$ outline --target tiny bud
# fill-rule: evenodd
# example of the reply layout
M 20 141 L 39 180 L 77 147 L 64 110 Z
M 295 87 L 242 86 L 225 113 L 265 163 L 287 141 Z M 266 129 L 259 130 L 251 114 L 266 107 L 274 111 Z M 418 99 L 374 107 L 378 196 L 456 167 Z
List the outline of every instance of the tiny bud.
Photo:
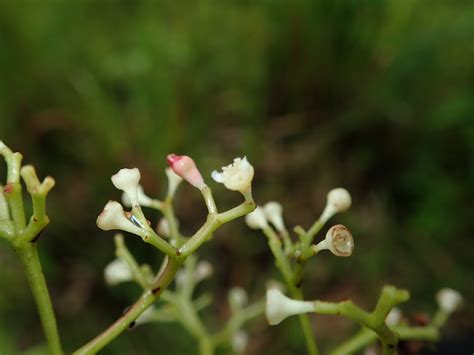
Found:
M 235 353 L 241 354 L 244 353 L 246 346 L 247 348 L 248 340 L 248 334 L 241 330 L 237 330 L 232 337 L 232 347 Z
M 112 182 L 115 187 L 120 190 L 127 194 L 130 201 L 132 205 L 138 204 L 138 189 L 139 183 L 141 176 L 140 172 L 138 168 L 129 169 L 124 167 L 111 177 Z
M 353 251 L 354 247 L 354 243 L 352 235 L 348 229 L 344 226 L 339 224 L 331 227 L 328 231 L 325 238 L 328 248 L 333 254 L 338 256 L 347 257 L 351 255 Z
M 273 201 L 269 202 L 264 205 L 263 210 L 267 219 L 271 222 L 276 229 L 277 231 L 281 232 L 285 230 L 285 227 L 282 215 L 283 208 L 281 204 L 277 202 Z
M 137 189 L 137 193 L 138 203 L 140 206 L 149 207 L 153 206 L 154 202 L 154 200 L 147 195 L 146 195 L 142 186 L 138 184 Z M 132 207 L 132 202 L 129 197 L 128 193 L 124 192 L 122 195 L 122 201 L 124 205 L 128 207 Z
M 267 219 L 266 218 L 262 208 L 258 206 L 257 206 L 255 210 L 245 216 L 245 221 L 248 227 L 252 229 L 264 229 L 268 227 Z
M 132 275 L 131 271 L 126 263 L 119 259 L 115 259 L 105 267 L 104 273 L 104 277 L 107 284 L 113 286 L 123 282 L 130 281 L 132 280 Z
M 457 291 L 449 288 L 440 289 L 436 295 L 436 299 L 439 306 L 441 310 L 445 311 L 447 313 L 452 313 L 456 310 L 461 306 L 463 302 L 463 298 L 461 294 Z
M 398 324 L 400 322 L 402 315 L 402 313 L 400 309 L 396 307 L 394 307 L 389 313 L 386 318 L 385 321 L 386 325 L 390 326 L 394 326 Z
M 157 308 L 155 306 L 151 306 L 148 308 L 136 319 L 135 324 L 138 325 L 154 321 L 156 317 L 155 316 L 157 312 Z
M 172 168 L 168 167 L 165 171 L 168 181 L 168 196 L 174 196 L 179 185 L 181 183 L 183 179 L 178 175 L 174 172 Z
M 307 301 L 294 300 L 289 298 L 282 294 L 279 290 L 275 289 L 268 289 L 266 295 L 266 307 L 265 314 L 269 324 L 272 325 L 276 325 L 288 317 L 293 315 L 305 313 L 310 312 L 314 310 L 314 303 Z
M 327 198 L 327 202 L 324 210 L 320 218 L 320 222 L 324 223 L 331 218 L 334 214 L 348 210 L 351 205 L 351 197 L 349 193 L 346 189 L 342 188 L 336 188 L 328 192 Z
M 169 237 L 170 235 L 170 230 L 168 221 L 164 218 L 161 218 L 158 223 L 157 227 L 157 231 L 160 236 Z
M 230 190 L 238 191 L 244 194 L 251 189 L 251 184 L 254 174 L 254 170 L 253 166 L 249 163 L 246 157 L 242 158 L 235 158 L 232 164 L 222 167 L 222 172 L 213 171 L 211 175 L 214 180 L 219 183 L 223 183 L 226 188 Z
M 239 287 L 234 287 L 229 290 L 228 295 L 228 301 L 231 308 L 231 309 L 235 312 L 241 309 L 246 305 L 248 301 L 248 297 L 247 293 L 243 288 Z
M 196 269 L 194 273 L 194 276 L 197 282 L 199 282 L 210 277 L 213 273 L 213 267 L 211 263 L 207 261 L 200 261 L 197 265 Z
M 121 230 L 125 231 L 141 236 L 145 234 L 144 230 L 130 221 L 126 216 L 125 212 L 121 204 L 115 201 L 109 201 L 106 205 L 101 213 L 98 217 L 96 222 L 98 227 L 103 230 Z
M 167 157 L 167 161 L 174 173 L 181 177 L 193 186 L 201 190 L 206 186 L 203 179 L 201 174 L 198 169 L 193 159 L 188 156 L 183 155 L 169 154 Z

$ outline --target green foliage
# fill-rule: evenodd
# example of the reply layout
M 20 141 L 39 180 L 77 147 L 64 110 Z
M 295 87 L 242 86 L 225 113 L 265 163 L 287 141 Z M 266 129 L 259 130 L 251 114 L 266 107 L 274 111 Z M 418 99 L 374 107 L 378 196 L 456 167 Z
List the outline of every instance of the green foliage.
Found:
M 256 201 L 262 203 L 274 198 L 282 202 L 289 225 L 309 225 L 323 205 L 326 191 L 342 184 L 354 194 L 353 210 L 340 220 L 351 226 L 357 246 L 352 257 L 344 261 L 330 259 L 314 266 L 314 280 L 309 274 L 305 294 L 320 297 L 333 294 L 371 299 L 373 289 L 388 281 L 410 289 L 415 306 L 429 307 L 432 293 L 441 286 L 457 287 L 469 300 L 474 297 L 471 279 L 473 239 L 474 153 L 474 45 L 474 4 L 470 1 L 393 1 L 271 0 L 257 2 L 202 0 L 194 2 L 164 1 L 23 1 L 2 1 L 0 8 L 0 137 L 35 163 L 41 176 L 54 175 L 59 186 L 51 193 L 48 208 L 52 221 L 42 240 L 42 255 L 54 300 L 59 302 L 59 324 L 76 329 L 74 334 L 64 334 L 68 350 L 94 335 L 115 318 L 129 298 L 104 288 L 101 271 L 113 254 L 112 238 L 96 229 L 94 221 L 105 200 L 114 194 L 108 178 L 122 166 L 140 166 L 147 191 L 160 191 L 165 153 L 176 151 L 194 156 L 205 174 L 236 155 L 247 155 L 256 167 Z M 272 269 L 272 259 L 262 241 L 237 223 L 223 231 L 216 244 L 201 251 L 221 268 L 216 281 L 217 294 L 236 283 L 258 290 L 268 276 L 254 271 Z M 10 265 L 0 269 L 0 279 L 12 287 L 1 287 L 0 318 L 5 319 L 11 300 L 30 297 L 27 289 L 15 287 L 20 281 L 11 275 L 19 268 L 2 242 L 0 260 Z M 0 324 L 0 334 L 10 333 L 15 339 L 0 338 L 0 352 L 8 353 L 12 347 L 26 349 L 41 337 L 35 316 L 19 313 L 30 320 L 27 331 L 18 323 Z M 187 231 L 200 224 L 206 213 L 198 197 L 178 199 L 178 215 Z M 154 342 L 155 329 L 119 339 L 110 354 L 126 348 L 128 353 L 140 353 Z M 131 243 L 141 257 L 155 263 L 158 257 L 151 250 Z M 468 305 L 465 318 L 473 315 L 472 305 Z M 300 333 L 293 349 L 303 342 Z M 193 195 L 184 190 L 180 196 Z

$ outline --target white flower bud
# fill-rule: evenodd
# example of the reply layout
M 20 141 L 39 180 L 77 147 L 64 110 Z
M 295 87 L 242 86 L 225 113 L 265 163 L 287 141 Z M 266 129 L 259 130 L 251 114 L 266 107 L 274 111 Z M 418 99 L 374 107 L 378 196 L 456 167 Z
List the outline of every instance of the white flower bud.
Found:
M 248 301 L 248 297 L 247 293 L 243 288 L 239 287 L 234 287 L 229 290 L 228 295 L 228 301 L 231 308 L 234 312 L 241 309 L 246 305 Z
M 443 288 L 437 292 L 436 297 L 437 302 L 441 310 L 445 311 L 447 313 L 452 313 L 456 310 L 461 306 L 463 302 L 463 298 L 461 294 L 457 291 L 449 288 Z
M 183 180 L 183 178 L 176 174 L 171 167 L 168 167 L 165 171 L 168 181 L 168 196 L 174 196 L 177 189 L 179 185 Z
M 393 326 L 397 325 L 400 321 L 402 316 L 402 313 L 400 309 L 396 307 L 394 307 L 389 313 L 386 318 L 385 321 L 386 325 L 389 326 Z
M 150 322 L 153 322 L 155 319 L 155 315 L 157 311 L 157 309 L 155 306 L 151 306 L 148 308 L 136 319 L 135 324 L 138 325 Z
M 330 190 L 327 196 L 327 202 L 322 214 L 319 220 L 323 223 L 327 222 L 334 214 L 348 210 L 351 205 L 351 198 L 350 194 L 346 189 L 342 188 L 337 188 Z
M 10 218 L 9 210 L 8 205 L 3 192 L 3 187 L 4 186 L 0 185 L 0 221 L 7 220 L 11 219 Z M 0 142 L 1 144 L 1 140 Z
M 229 165 L 222 168 L 222 172 L 213 171 L 211 175 L 214 180 L 219 183 L 223 183 L 226 188 L 230 190 L 238 191 L 242 193 L 249 191 L 254 174 L 254 170 L 253 166 L 249 163 L 246 157 L 242 158 L 235 158 L 232 164 Z
M 158 223 L 157 227 L 157 231 L 160 236 L 169 237 L 170 235 L 170 229 L 168 221 L 164 218 L 161 218 Z
M 265 314 L 269 324 L 272 325 L 276 325 L 288 317 L 293 315 L 311 312 L 314 310 L 314 306 L 313 302 L 296 300 L 291 299 L 282 294 L 279 290 L 275 289 L 268 289 L 266 295 L 266 307 Z
M 131 281 L 133 276 L 131 271 L 126 263 L 119 259 L 115 259 L 105 267 L 104 273 L 104 277 L 107 284 L 113 286 L 126 281 Z
M 199 282 L 210 277 L 213 273 L 213 267 L 211 263 L 207 261 L 200 261 L 197 265 L 194 275 L 196 282 Z
M 167 161 L 174 173 L 181 177 L 193 186 L 201 190 L 206 187 L 206 185 L 199 170 L 198 169 L 193 159 L 186 155 L 181 156 L 174 154 L 169 154 L 167 157 Z
M 273 201 L 269 202 L 264 205 L 263 210 L 267 219 L 271 222 L 276 229 L 277 231 L 281 232 L 285 230 L 285 227 L 282 215 L 283 208 L 281 204 L 277 202 Z
M 125 213 L 121 204 L 115 201 L 109 201 L 105 206 L 102 212 L 97 218 L 96 222 L 98 227 L 103 230 L 121 230 L 129 232 L 143 237 L 146 233 L 144 230 L 133 223 L 126 217 Z
M 138 204 L 141 206 L 148 207 L 152 207 L 154 203 L 154 200 L 147 195 L 146 195 L 142 186 L 138 184 L 137 188 L 137 192 Z M 122 200 L 123 204 L 127 207 L 132 207 L 132 202 L 129 197 L 128 193 L 124 192 L 122 195 Z
M 248 334 L 241 330 L 237 330 L 234 334 L 232 338 L 232 347 L 235 353 L 241 354 L 244 353 L 246 346 L 247 348 L 248 340 Z
M 252 229 L 264 229 L 268 227 L 267 219 L 266 218 L 262 208 L 258 206 L 257 206 L 255 210 L 245 216 L 245 221 L 248 227 Z
M 120 170 L 115 174 L 111 178 L 113 185 L 118 189 L 123 191 L 127 195 L 132 205 L 138 204 L 138 187 L 141 176 L 138 168 L 129 169 L 125 168 Z

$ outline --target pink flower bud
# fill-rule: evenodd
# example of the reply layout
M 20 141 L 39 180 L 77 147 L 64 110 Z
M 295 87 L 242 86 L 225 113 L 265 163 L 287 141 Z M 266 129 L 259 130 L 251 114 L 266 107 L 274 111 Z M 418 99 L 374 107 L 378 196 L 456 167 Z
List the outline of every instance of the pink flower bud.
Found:
M 197 168 L 193 159 L 188 156 L 182 156 L 174 154 L 169 154 L 167 157 L 167 161 L 173 171 L 179 176 L 195 187 L 201 190 L 206 186 L 203 179 L 201 174 Z

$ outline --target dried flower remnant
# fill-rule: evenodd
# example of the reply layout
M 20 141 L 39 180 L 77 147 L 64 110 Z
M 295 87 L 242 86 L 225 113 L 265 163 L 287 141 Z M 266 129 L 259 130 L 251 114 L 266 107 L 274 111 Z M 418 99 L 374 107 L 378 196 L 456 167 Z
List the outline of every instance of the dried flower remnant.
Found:
M 354 247 L 354 242 L 353 237 L 350 231 L 344 226 L 339 224 L 331 227 L 328 231 L 324 240 L 317 244 L 312 246 L 312 249 L 315 254 L 322 250 L 329 249 L 335 256 L 347 257 L 351 255 L 353 251 Z

